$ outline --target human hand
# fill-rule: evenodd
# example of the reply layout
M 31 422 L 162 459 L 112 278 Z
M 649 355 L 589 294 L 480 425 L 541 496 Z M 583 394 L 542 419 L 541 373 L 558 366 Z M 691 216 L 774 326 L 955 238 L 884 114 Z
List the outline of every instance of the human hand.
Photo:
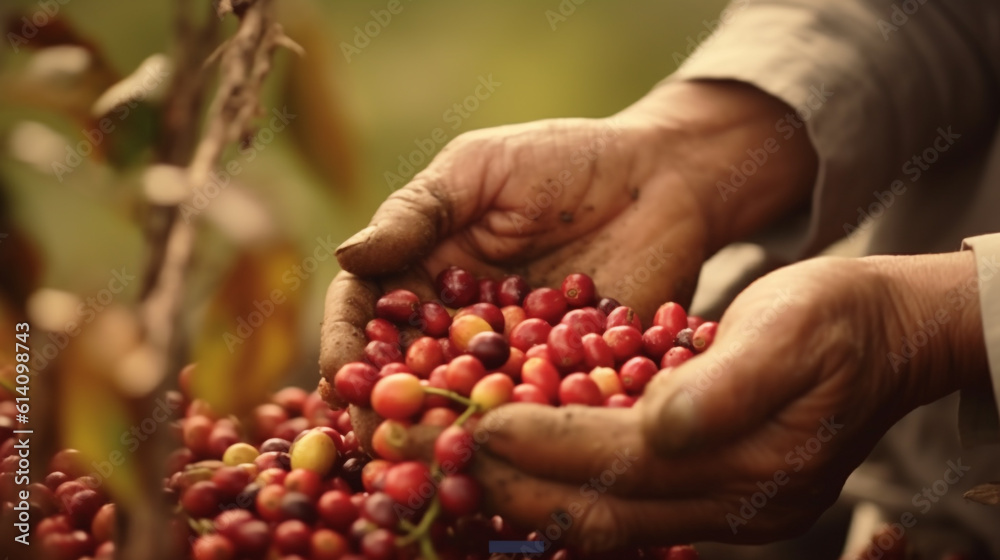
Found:
M 806 197 L 815 173 L 815 157 L 804 134 L 798 136 L 741 186 L 737 200 L 721 197 L 715 182 L 730 175 L 730 166 L 746 159 L 746 147 L 762 145 L 788 107 L 749 86 L 724 83 L 680 83 L 662 87 L 610 119 L 557 119 L 495 128 L 462 135 L 449 144 L 424 171 L 380 205 L 369 226 L 342 244 L 336 254 L 345 271 L 335 278 L 328 291 L 321 343 L 321 370 L 327 382 L 347 362 L 363 359 L 364 326 L 374 315 L 374 303 L 384 290 L 404 286 L 426 299 L 435 299 L 430 279 L 447 266 L 456 265 L 482 276 L 500 277 L 504 272 L 519 272 L 534 286 L 555 285 L 569 272 L 586 272 L 593 277 L 601 294 L 615 298 L 637 310 L 647 323 L 658 303 L 670 300 L 688 303 L 701 264 L 713 251 L 759 227 Z
M 479 434 L 487 453 L 480 453 L 476 469 L 493 510 L 510 520 L 562 537 L 587 549 L 605 549 L 622 545 L 700 541 L 761 542 L 791 536 L 806 529 L 837 497 L 847 477 L 891 425 L 911 409 L 988 378 L 978 303 L 973 297 L 954 309 L 952 295 L 976 277 L 971 252 L 940 255 L 859 259 L 816 259 L 778 270 L 748 287 L 729 307 L 711 348 L 675 369 L 657 374 L 633 410 L 511 404 L 485 416 Z M 936 331 L 917 352 L 900 363 L 901 339 L 912 339 L 933 320 Z

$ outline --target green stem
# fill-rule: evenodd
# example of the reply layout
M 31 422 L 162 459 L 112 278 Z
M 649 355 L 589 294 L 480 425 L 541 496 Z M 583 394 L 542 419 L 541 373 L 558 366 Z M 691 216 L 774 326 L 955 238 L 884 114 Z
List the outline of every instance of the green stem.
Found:
M 467 406 L 475 406 L 471 400 L 458 394 L 458 393 L 444 389 L 433 387 L 424 387 L 423 389 L 425 393 L 441 396 L 445 397 Z
M 184 515 L 189 526 L 195 532 L 200 535 L 210 534 L 215 532 L 213 521 L 206 519 L 196 519 L 188 515 Z
M 400 525 L 407 532 L 405 536 L 398 538 L 396 542 L 398 547 L 404 547 L 419 540 L 419 547 L 424 560 L 439 560 L 432 543 L 429 533 L 430 528 L 440 512 L 441 507 L 439 498 L 435 495 L 430 505 L 419 523 L 415 525 L 406 520 L 401 520 Z M 466 410 L 455 420 L 454 425 L 461 426 L 480 409 L 479 405 L 453 391 L 425 386 L 424 391 L 429 394 L 439 395 L 467 405 Z M 438 477 L 442 474 L 439 467 L 435 464 L 433 468 L 434 479 L 439 481 Z
M 429 535 L 423 535 L 420 539 L 420 546 L 421 554 L 424 560 L 439 560 Z
M 430 528 L 433 522 L 437 517 L 441 507 L 437 496 L 435 496 L 428 509 L 418 525 L 406 536 L 397 541 L 398 546 L 405 546 L 426 535 Z
M 454 425 L 463 426 L 466 421 L 479 411 L 479 406 L 473 403 L 470 403 L 467 409 L 455 420 Z

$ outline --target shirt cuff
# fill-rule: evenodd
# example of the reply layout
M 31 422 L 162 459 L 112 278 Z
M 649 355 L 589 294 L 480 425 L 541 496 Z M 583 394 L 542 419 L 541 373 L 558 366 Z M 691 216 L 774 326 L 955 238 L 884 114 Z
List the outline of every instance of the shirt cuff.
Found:
M 1000 393 L 996 392 L 1000 385 L 1000 259 L 1000 233 L 965 238 L 961 249 L 973 251 L 977 265 L 980 309 L 982 318 L 984 338 L 990 372 L 991 389 L 987 390 L 962 389 L 959 413 L 959 426 L 962 443 L 967 447 L 996 443 L 1000 443 Z

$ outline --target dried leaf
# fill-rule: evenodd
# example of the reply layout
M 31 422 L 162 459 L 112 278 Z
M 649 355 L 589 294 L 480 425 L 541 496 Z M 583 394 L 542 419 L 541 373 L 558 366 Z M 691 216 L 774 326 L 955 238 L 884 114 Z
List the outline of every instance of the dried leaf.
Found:
M 51 17 L 38 10 L 28 13 L 13 13 L 5 20 L 6 36 L 14 53 L 32 52 L 32 58 L 21 72 L 6 72 L 0 76 L 0 104 L 18 105 L 67 115 L 75 121 L 75 125 L 91 130 L 97 122 L 89 116 L 89 109 L 96 98 L 112 84 L 119 79 L 119 75 L 109 63 L 101 48 L 94 42 L 81 34 L 66 20 L 56 15 Z M 31 22 L 39 14 L 45 16 L 46 23 L 40 27 Z M 74 68 L 78 72 L 67 75 Z M 94 152 L 104 152 L 100 148 Z
M 29 61 L 25 71 L 28 77 L 37 78 L 52 83 L 65 83 L 82 78 L 92 65 L 92 54 L 86 49 L 76 45 L 61 45 L 43 49 L 37 52 Z
M 104 91 L 94 103 L 91 109 L 92 116 L 96 118 L 104 117 L 123 105 L 133 106 L 137 102 L 146 100 L 157 101 L 161 99 L 169 86 L 168 78 L 173 72 L 173 62 L 164 54 L 154 54 L 143 61 L 133 72 Z
M 10 14 L 7 18 L 4 33 L 8 40 L 13 40 L 12 47 L 17 53 L 21 44 L 25 47 L 34 49 L 64 45 L 72 45 L 81 46 L 99 58 L 103 62 L 104 58 L 99 47 L 91 40 L 76 31 L 70 22 L 57 14 L 53 16 L 43 13 L 46 17 L 44 25 L 38 26 L 36 21 L 32 21 L 40 13 L 37 9 L 34 13 L 28 12 Z
M 150 148 L 156 143 L 162 124 L 161 101 L 170 87 L 174 69 L 172 60 L 164 54 L 155 54 L 142 61 L 134 71 L 102 92 L 89 109 L 98 126 L 91 130 L 90 137 L 97 138 L 95 145 L 100 145 L 105 138 L 111 139 L 106 151 L 109 163 L 121 168 L 136 162 Z
M 62 161 L 66 156 L 66 147 L 68 143 L 68 139 L 48 126 L 34 121 L 22 121 L 15 124 L 9 131 L 7 146 L 9 152 L 12 157 L 29 164 L 42 173 L 53 174 L 53 162 Z
M 222 414 L 242 414 L 265 399 L 294 363 L 298 346 L 297 329 L 301 298 L 301 282 L 296 276 L 296 268 L 301 272 L 301 261 L 297 252 L 288 244 L 277 244 L 242 254 L 224 279 L 209 306 L 195 346 L 195 355 L 201 375 L 194 376 L 193 389 L 196 395 L 207 400 L 216 411 Z
M 964 493 L 963 497 L 969 500 L 982 504 L 995 506 L 1000 505 L 1000 482 L 993 482 L 978 485 Z
M 278 36 L 275 40 L 277 44 L 293 52 L 300 57 L 302 57 L 306 55 L 304 48 L 295 41 L 286 35 L 283 34 Z

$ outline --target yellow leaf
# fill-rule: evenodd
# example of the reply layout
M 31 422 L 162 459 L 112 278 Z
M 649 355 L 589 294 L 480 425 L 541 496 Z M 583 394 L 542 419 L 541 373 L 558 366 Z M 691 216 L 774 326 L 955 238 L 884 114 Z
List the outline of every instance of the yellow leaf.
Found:
M 242 414 L 265 400 L 294 363 L 298 346 L 297 326 L 302 294 L 286 281 L 301 264 L 298 253 L 289 245 L 277 244 L 242 254 L 224 279 L 208 307 L 203 325 L 194 348 L 198 369 L 192 381 L 194 394 L 208 401 L 214 410 L 221 414 Z
M 66 376 L 67 381 L 73 379 L 60 388 L 63 420 L 61 430 L 66 446 L 80 451 L 86 459 L 88 469 L 101 483 L 102 488 L 122 507 L 129 509 L 140 496 L 141 483 L 136 469 L 138 461 L 133 457 L 132 451 L 122 440 L 132 427 L 124 400 L 111 389 L 92 382 L 84 384 L 78 370 Z
M 101 484 L 101 488 L 123 508 L 132 508 L 143 501 L 142 471 L 148 465 L 141 465 L 143 456 L 136 453 L 141 445 L 154 445 L 148 433 L 140 440 L 132 436 L 134 424 L 129 400 L 117 389 L 111 373 L 122 358 L 138 340 L 136 317 L 123 307 L 112 306 L 104 310 L 91 325 L 69 342 L 52 368 L 44 373 L 56 375 L 56 403 L 59 417 L 58 426 L 62 447 L 77 449 L 83 454 L 85 467 Z M 109 344 L 108 336 L 113 333 L 122 340 L 120 344 Z M 168 431 L 164 424 L 155 433 L 161 436 Z M 123 333 L 136 333 L 128 337 Z

